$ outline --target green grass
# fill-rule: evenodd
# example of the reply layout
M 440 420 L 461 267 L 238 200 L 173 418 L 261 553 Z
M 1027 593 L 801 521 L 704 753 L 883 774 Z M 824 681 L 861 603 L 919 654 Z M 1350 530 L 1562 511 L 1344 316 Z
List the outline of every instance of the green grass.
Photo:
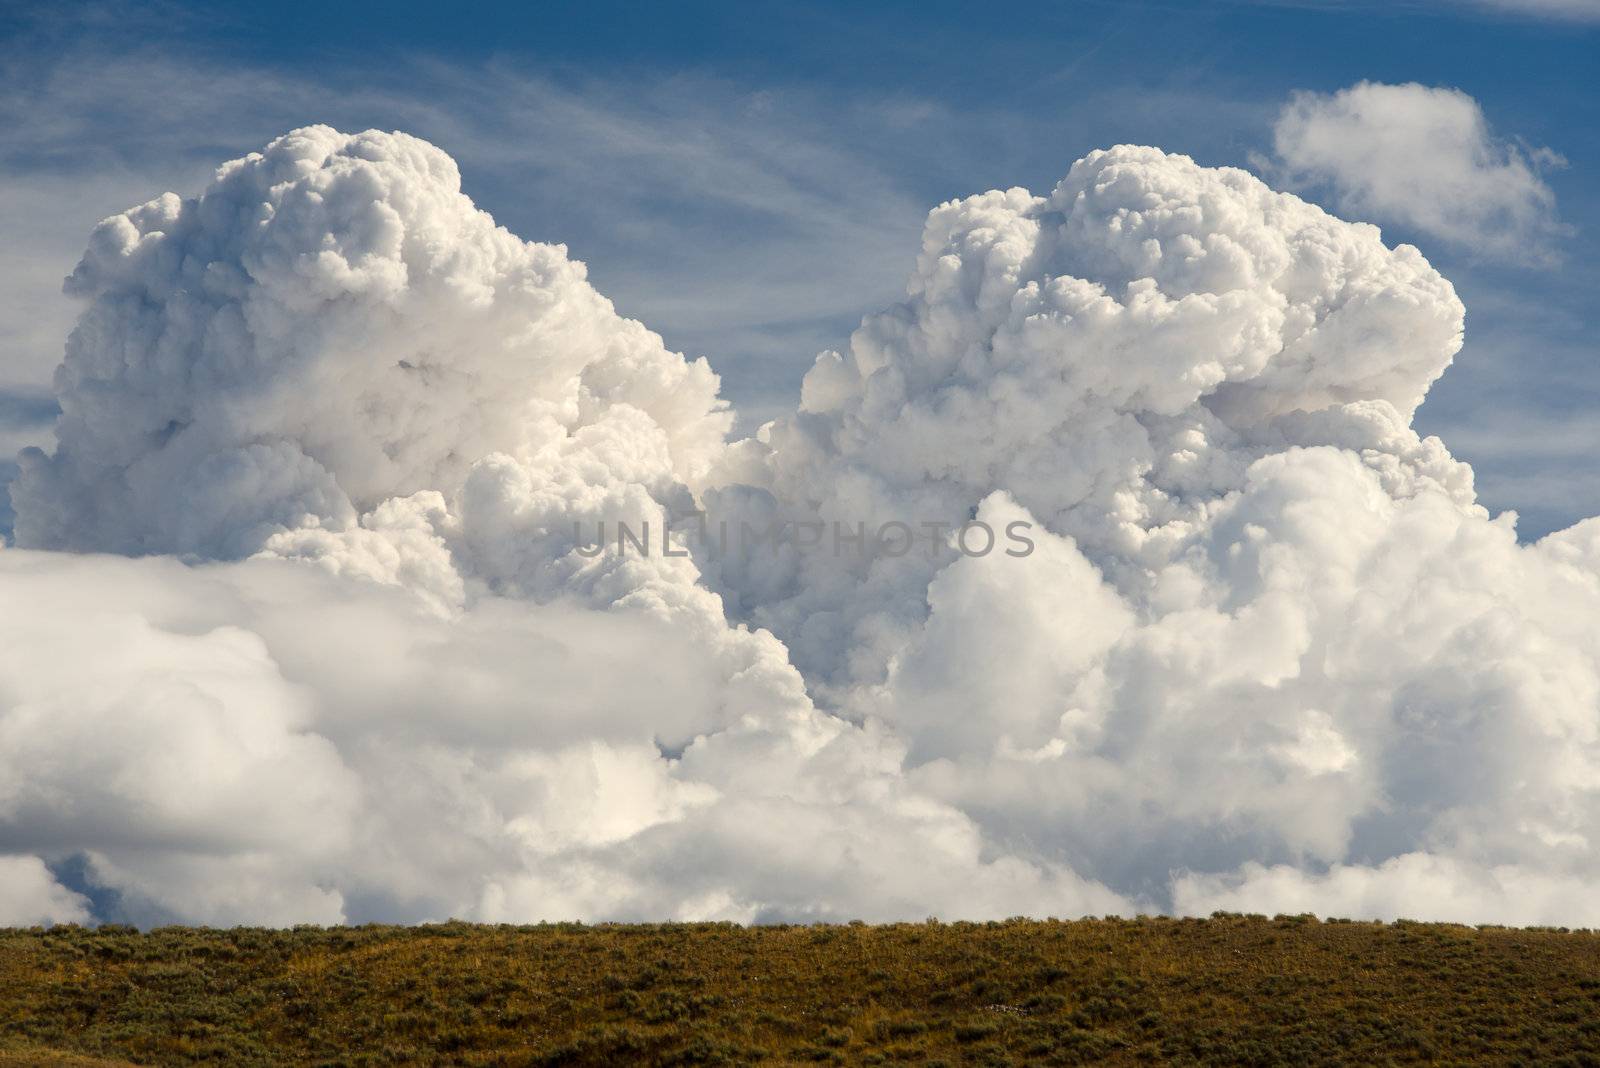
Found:
M 502 1065 L 899 1064 L 937 1065 L 1474 1063 L 1600 1066 L 1600 934 L 1408 923 L 1385 924 L 1219 915 L 1208 920 L 1161 919 L 741 928 L 733 925 L 471 926 L 134 931 L 124 928 L 0 931 L 0 1066 L 419 1064 Z

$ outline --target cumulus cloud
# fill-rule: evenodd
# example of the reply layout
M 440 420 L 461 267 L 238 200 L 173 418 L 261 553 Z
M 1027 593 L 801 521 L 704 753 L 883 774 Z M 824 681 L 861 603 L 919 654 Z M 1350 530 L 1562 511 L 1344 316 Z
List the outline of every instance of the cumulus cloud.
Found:
M 1425 857 L 1435 881 L 1492 870 L 1504 885 L 1562 887 L 1595 864 L 1590 842 L 1600 765 L 1593 521 L 1530 546 L 1517 543 L 1513 516 L 1490 517 L 1475 501 L 1471 470 L 1409 427 L 1412 412 L 1461 344 L 1463 309 L 1449 284 L 1411 247 L 1386 248 L 1374 227 L 1343 222 L 1240 171 L 1208 169 L 1153 149 L 1121 148 L 1086 156 L 1047 197 L 1010 189 L 952 202 L 932 212 L 905 303 L 866 319 L 845 353 L 824 353 L 807 381 L 802 411 L 773 427 L 739 467 L 767 496 L 729 492 L 728 508 L 771 498 L 808 518 L 907 516 L 940 523 L 1033 521 L 1039 550 L 1022 560 L 934 553 L 875 559 L 809 555 L 776 587 L 706 565 L 733 588 L 726 600 L 785 641 L 819 698 L 851 718 L 883 721 L 907 739 L 907 779 L 1007 839 L 1073 862 L 1111 887 L 1185 909 L 1224 900 L 1220 887 L 1258 888 L 1245 865 L 1287 866 L 1319 912 L 1346 908 L 1345 883 L 1410 853 Z M 1464 891 L 1449 911 L 1512 916 L 1511 897 Z
M 599 611 L 570 599 L 537 605 L 488 597 L 460 616 L 443 616 L 408 591 L 275 559 L 189 567 L 173 561 L 9 550 L 0 553 L 7 610 L 0 618 L 1 849 L 33 849 L 54 863 L 81 856 L 92 879 L 120 894 L 123 917 L 141 922 L 286 923 L 371 919 L 728 918 L 894 916 L 908 909 L 974 915 L 1065 907 L 1107 912 L 1123 900 L 1057 867 L 986 857 L 979 829 L 959 812 L 917 795 L 899 780 L 895 740 L 814 712 L 782 657 L 727 664 L 728 651 L 646 607 Z M 30 862 L 0 880 L 10 917 L 46 898 L 42 865 Z M 82 918 L 64 894 L 49 919 Z
M 1488 257 L 1531 263 L 1549 261 L 1567 228 L 1559 221 L 1554 194 L 1541 175 L 1546 168 L 1564 166 L 1564 159 L 1548 148 L 1531 149 L 1495 136 L 1476 100 L 1458 89 L 1363 82 L 1332 94 L 1297 92 L 1280 112 L 1274 128 L 1274 150 L 1289 182 L 1330 189 L 1341 212 L 1395 223 Z
M 58 376 L 57 445 L 23 453 L 15 547 L 0 552 L 0 918 L 76 919 L 90 907 L 51 872 L 78 871 L 135 922 L 587 918 L 867 919 L 1249 908 L 1595 922 L 1575 888 L 1600 873 L 1591 834 L 1600 801 L 1600 521 L 1526 545 L 1475 502 L 1471 470 L 1409 423 L 1461 343 L 1463 307 L 1422 255 L 1237 172 L 1126 145 L 1084 157 L 1048 195 L 995 190 L 932 212 L 904 303 L 867 317 L 844 350 L 819 355 L 795 412 L 734 443 L 713 372 L 616 313 L 559 246 L 522 243 L 472 206 L 447 155 L 416 138 L 299 130 L 229 165 L 196 198 L 163 197 L 101 223 L 69 285 L 86 303 Z M 682 529 L 694 519 L 741 529 L 872 529 L 903 523 L 908 542 L 734 544 L 680 534 L 648 554 L 596 536 L 602 525 Z M 1012 552 L 968 552 L 972 527 L 1017 535 Z
M 1376 866 L 1334 864 L 1326 872 L 1309 872 L 1287 865 L 1265 866 L 1251 862 L 1229 876 L 1179 876 L 1174 885 L 1175 906 L 1186 913 L 1204 914 L 1217 910 L 1299 914 L 1309 912 L 1348 917 L 1389 919 L 1422 917 L 1443 922 L 1557 926 L 1592 925 L 1600 914 L 1592 902 L 1592 879 L 1584 874 L 1543 874 L 1513 865 L 1487 866 L 1425 853 L 1409 853 L 1391 858 Z
M 262 153 L 228 164 L 202 196 L 186 201 L 171 193 L 100 224 L 67 289 L 91 301 L 69 340 L 57 380 L 62 407 L 54 456 L 24 453 L 25 471 L 15 489 L 18 544 L 238 558 L 259 550 L 274 533 L 308 527 L 342 533 L 382 501 L 460 482 L 472 461 L 495 453 L 530 458 L 542 450 L 586 449 L 591 463 L 631 465 L 641 482 L 686 478 L 705 466 L 730 423 L 708 365 L 666 352 L 659 337 L 615 313 L 561 246 L 526 243 L 499 229 L 461 193 L 454 161 L 431 145 L 402 135 L 345 135 L 313 127 L 281 138 Z M 603 456 L 614 422 L 648 427 L 641 453 Z
M 586 551 L 599 523 L 664 524 L 694 506 L 693 488 L 719 458 L 730 419 L 706 362 L 684 360 L 638 323 L 617 316 L 560 247 L 521 243 L 470 205 L 449 156 L 411 137 L 307 128 L 225 167 L 198 198 L 163 197 L 102 223 L 68 286 L 90 302 L 66 348 L 54 453 L 24 452 L 16 548 L 0 554 L 7 603 L 0 728 L 8 743 L 0 838 L 28 843 L 53 863 L 80 856 L 131 919 L 217 922 L 411 918 L 879 916 L 1121 908 L 1125 899 L 1049 860 L 1001 856 L 965 814 L 911 791 L 899 776 L 899 740 L 819 712 L 772 635 L 731 624 L 687 557 Z M 136 561 L 62 549 L 141 555 Z
M 60 885 L 39 857 L 28 855 L 2 855 L 0 859 L 0 926 L 26 927 L 59 923 L 81 923 L 91 920 L 90 904 L 82 896 Z

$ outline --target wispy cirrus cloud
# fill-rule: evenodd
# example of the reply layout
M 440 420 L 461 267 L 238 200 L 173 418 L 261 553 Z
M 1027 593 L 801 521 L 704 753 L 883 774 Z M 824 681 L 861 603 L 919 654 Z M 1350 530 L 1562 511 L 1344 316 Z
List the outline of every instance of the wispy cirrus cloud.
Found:
M 1521 19 L 1574 23 L 1600 23 L 1600 3 L 1595 0 L 1248 0 L 1256 6 L 1287 9 L 1296 9 L 1364 17 L 1398 14 L 1431 14 L 1473 16 L 1503 16 Z
M 1460 6 L 1553 20 L 1589 23 L 1600 23 L 1600 0 L 1466 0 Z

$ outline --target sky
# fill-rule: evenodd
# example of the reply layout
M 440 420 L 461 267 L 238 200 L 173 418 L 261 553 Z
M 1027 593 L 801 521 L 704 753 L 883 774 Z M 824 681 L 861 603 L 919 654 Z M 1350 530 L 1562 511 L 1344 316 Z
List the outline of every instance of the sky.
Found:
M 1469 310 L 1466 345 L 1417 418 L 1475 467 L 1482 498 L 1492 510 L 1516 509 L 1529 539 L 1597 510 L 1600 475 L 1588 461 L 1600 444 L 1600 372 L 1595 371 L 1594 170 L 1600 163 L 1594 4 L 1572 3 L 1073 3 L 1000 20 L 971 5 L 688 4 L 384 5 L 8 5 L 0 31 L 5 291 L 0 300 L 0 441 L 9 447 L 41 435 L 52 413 L 47 381 L 76 308 L 58 290 L 97 219 L 168 189 L 191 190 L 217 163 L 307 121 L 410 131 L 440 144 L 462 164 L 468 194 L 516 234 L 566 243 L 619 308 L 661 332 L 671 347 L 712 359 L 747 431 L 791 406 L 815 352 L 841 346 L 864 314 L 898 297 L 924 213 L 936 203 L 985 188 L 1047 188 L 1085 151 L 1118 143 L 1155 144 L 1205 163 L 1272 171 L 1274 121 L 1295 91 L 1328 93 L 1365 81 L 1457 88 L 1477 101 L 1497 143 L 1549 150 L 1566 162 L 1540 165 L 1557 228 L 1533 264 L 1490 242 L 1453 242 L 1372 210 L 1390 242 L 1413 241 L 1455 283 Z M 1337 191 L 1302 182 L 1305 195 L 1339 211 Z
M 1304 3 L 1084 3 L 1002 15 L 976 5 L 8 5 L 0 15 L 0 454 L 0 633 L 0 922 L 299 923 L 585 920 L 848 921 L 1230 910 L 1600 926 L 1600 472 L 1594 257 L 1598 6 L 1591 0 Z

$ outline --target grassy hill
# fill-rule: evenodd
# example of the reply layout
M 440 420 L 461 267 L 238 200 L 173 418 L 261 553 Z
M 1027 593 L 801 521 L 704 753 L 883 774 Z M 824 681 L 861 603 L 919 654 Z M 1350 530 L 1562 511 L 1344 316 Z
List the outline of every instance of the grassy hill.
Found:
M 25 1065 L 97 1068 L 130 1064 L 335 1065 L 917 1064 L 921 1065 L 1518 1063 L 1530 1065 L 1600 1065 L 1600 934 L 1409 923 L 1385 924 L 1219 915 L 1208 920 L 1161 919 L 741 928 L 733 925 L 469 926 L 135 931 L 125 928 L 0 931 L 0 1068 Z

